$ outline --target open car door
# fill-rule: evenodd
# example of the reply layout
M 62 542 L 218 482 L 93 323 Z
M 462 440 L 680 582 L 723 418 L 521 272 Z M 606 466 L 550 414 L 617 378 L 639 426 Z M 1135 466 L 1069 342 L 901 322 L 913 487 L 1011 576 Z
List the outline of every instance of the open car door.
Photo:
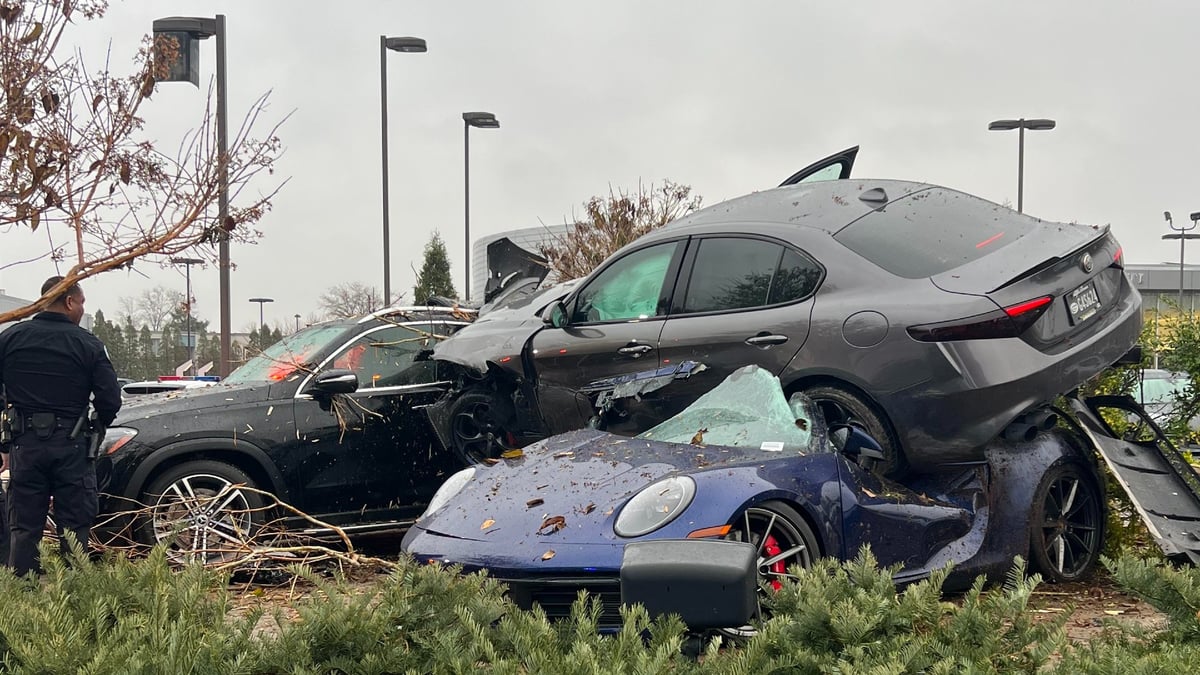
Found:
M 1200 564 L 1200 477 L 1139 404 L 1129 396 L 1092 396 L 1082 402 L 1075 398 L 1069 399 L 1073 412 L 1115 476 L 1126 492 L 1166 557 L 1174 563 Z
M 781 183 L 779 187 L 787 186 L 802 183 L 829 180 L 842 180 L 850 178 L 852 167 L 860 146 L 854 146 L 818 161 L 800 170 Z

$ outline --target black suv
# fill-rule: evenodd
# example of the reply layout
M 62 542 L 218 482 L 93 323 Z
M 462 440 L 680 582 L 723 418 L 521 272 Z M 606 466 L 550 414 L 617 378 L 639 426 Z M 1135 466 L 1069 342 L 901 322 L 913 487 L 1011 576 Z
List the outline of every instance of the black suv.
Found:
M 145 396 L 126 403 L 105 438 L 97 464 L 102 513 L 113 514 L 151 507 L 152 517 L 132 522 L 116 517 L 99 533 L 113 535 L 127 527 L 144 544 L 168 539 L 180 552 L 215 551 L 235 545 L 265 519 L 288 514 L 271 513 L 265 491 L 319 520 L 351 532 L 407 526 L 421 513 L 445 477 L 462 467 L 462 460 L 443 451 L 435 440 L 424 412 L 418 408 L 440 397 L 446 389 L 441 364 L 418 356 L 472 320 L 473 313 L 445 307 L 390 308 L 360 319 L 325 322 L 297 332 L 256 355 L 215 386 Z M 320 534 L 310 521 L 284 519 L 283 524 Z

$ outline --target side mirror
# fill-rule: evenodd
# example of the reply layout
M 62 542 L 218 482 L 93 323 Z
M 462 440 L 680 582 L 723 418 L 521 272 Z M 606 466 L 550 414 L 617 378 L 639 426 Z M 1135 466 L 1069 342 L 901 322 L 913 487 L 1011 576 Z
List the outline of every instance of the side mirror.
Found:
M 355 392 L 358 388 L 358 379 L 355 372 L 345 369 L 332 369 L 319 373 L 313 380 L 306 393 L 318 395 L 346 394 Z
M 864 470 L 871 471 L 877 463 L 884 460 L 885 456 L 879 443 L 865 431 L 856 426 L 844 424 L 832 427 L 829 432 L 831 440 L 837 449 L 859 465 Z
M 541 318 L 544 324 L 550 326 L 557 328 L 563 328 L 567 323 L 567 313 L 565 305 L 562 301 L 555 301 L 546 307 L 541 314 Z

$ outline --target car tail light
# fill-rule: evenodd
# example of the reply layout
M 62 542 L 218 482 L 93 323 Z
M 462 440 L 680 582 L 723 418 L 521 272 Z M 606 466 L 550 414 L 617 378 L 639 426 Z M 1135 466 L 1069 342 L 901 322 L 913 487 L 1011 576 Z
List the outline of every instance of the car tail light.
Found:
M 1053 296 L 1042 296 L 987 313 L 950 321 L 917 325 L 906 328 L 909 335 L 916 340 L 926 342 L 934 342 L 1017 337 L 1035 323 L 1053 301 Z
M 1123 246 L 1118 246 L 1113 258 L 1112 266 L 1123 269 Z

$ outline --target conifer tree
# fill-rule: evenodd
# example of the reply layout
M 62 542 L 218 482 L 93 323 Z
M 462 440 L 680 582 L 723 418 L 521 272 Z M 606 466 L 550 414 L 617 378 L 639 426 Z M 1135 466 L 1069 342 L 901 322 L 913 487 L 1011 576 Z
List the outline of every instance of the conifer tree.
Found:
M 423 304 L 432 296 L 457 297 L 457 293 L 451 278 L 451 268 L 445 244 L 438 232 L 434 232 L 425 246 L 423 265 L 418 275 L 416 284 L 413 291 L 413 300 L 415 304 Z

